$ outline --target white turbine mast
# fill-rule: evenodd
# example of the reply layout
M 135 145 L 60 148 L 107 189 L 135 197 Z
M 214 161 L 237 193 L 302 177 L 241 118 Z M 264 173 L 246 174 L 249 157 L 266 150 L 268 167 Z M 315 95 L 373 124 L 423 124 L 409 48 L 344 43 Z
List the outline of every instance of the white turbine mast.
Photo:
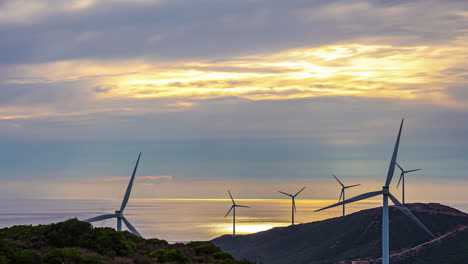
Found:
M 383 196 L 382 219 L 382 264 L 389 264 L 389 227 L 388 204 L 389 197 L 395 205 L 407 216 L 411 219 L 420 227 L 433 238 L 435 237 L 431 231 L 413 215 L 409 209 L 408 209 L 395 198 L 389 191 L 389 186 L 393 177 L 398 151 L 400 140 L 400 138 L 404 120 L 402 119 L 398 135 L 389 167 L 385 184 L 380 191 L 365 193 L 349 199 L 323 208 L 315 211 L 316 212 L 341 205 L 362 200 L 376 196 L 381 195 Z
M 250 208 L 249 206 L 245 206 L 236 204 L 229 190 L 228 191 L 229 195 L 232 201 L 232 205 L 231 207 L 225 216 L 225 219 L 228 216 L 231 211 L 233 211 L 233 236 L 237 235 L 236 234 L 236 230 L 235 228 L 236 220 L 235 222 L 236 216 L 236 207 L 239 207 Z
M 396 162 L 396 164 L 399 168 L 401 172 L 400 177 L 398 182 L 397 187 L 398 188 L 400 184 L 400 181 L 402 184 L 402 203 L 405 204 L 405 174 L 408 173 L 418 171 L 422 169 L 405 170 Z
M 304 187 L 294 195 L 289 194 L 281 191 L 278 191 L 278 192 L 288 196 L 291 197 L 292 201 L 292 225 L 294 225 L 294 222 L 295 212 L 297 212 L 297 209 L 295 203 L 295 198 L 307 187 Z
M 338 202 L 339 200 L 339 202 L 343 200 L 344 202 L 345 198 L 345 190 L 349 188 L 355 187 L 361 185 L 359 184 L 352 185 L 348 186 L 345 186 L 333 173 L 333 176 L 338 182 L 342 187 L 340 195 Z M 343 204 L 342 213 L 343 216 L 345 216 L 345 204 Z
M 112 218 L 116 218 L 117 220 L 117 231 L 122 231 L 122 221 L 123 221 L 129 230 L 134 234 L 140 237 L 142 237 L 141 235 L 129 221 L 124 217 L 123 213 L 126 206 L 128 202 L 133 184 L 135 176 L 141 155 L 141 152 L 140 152 L 127 188 L 125 194 L 124 198 L 121 205 L 120 209 L 113 214 L 107 214 L 98 216 L 84 220 L 86 222 L 92 222 L 99 221 Z

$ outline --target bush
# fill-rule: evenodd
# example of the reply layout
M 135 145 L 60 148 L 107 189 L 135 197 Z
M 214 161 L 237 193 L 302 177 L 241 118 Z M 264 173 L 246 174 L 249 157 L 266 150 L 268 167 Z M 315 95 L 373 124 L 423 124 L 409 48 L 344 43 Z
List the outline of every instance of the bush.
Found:
M 9 244 L 5 241 L 2 239 L 0 239 L 0 264 L 9 263 L 33 264 L 40 263 L 40 256 L 37 254 L 33 252 L 26 250 L 21 249 L 13 245 Z
M 173 249 L 162 249 L 156 250 L 148 254 L 154 261 L 161 263 L 172 263 L 183 264 L 187 264 L 191 262 L 188 256 L 181 251 L 182 250 L 175 248 L 171 248 Z
M 91 258 L 72 248 L 56 248 L 42 256 L 43 263 L 50 264 L 97 264 L 100 262 Z M 40 262 L 35 262 L 38 263 Z
M 168 242 L 165 240 L 154 238 L 149 238 L 151 239 L 147 239 L 146 242 L 150 244 L 157 245 L 168 245 Z
M 233 258 L 229 253 L 223 252 L 222 251 L 214 253 L 210 256 L 217 260 L 232 260 Z
M 210 242 L 191 242 L 186 245 L 194 249 L 197 255 L 211 255 L 215 253 L 222 252 L 221 249 L 212 243 Z
M 0 256 L 0 264 L 10 264 L 11 262 L 5 257 L 7 256 Z

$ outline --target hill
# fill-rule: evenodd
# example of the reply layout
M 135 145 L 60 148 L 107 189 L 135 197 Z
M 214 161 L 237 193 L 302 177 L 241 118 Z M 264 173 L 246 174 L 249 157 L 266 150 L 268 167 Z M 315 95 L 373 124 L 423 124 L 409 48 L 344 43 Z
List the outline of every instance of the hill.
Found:
M 269 264 L 292 263 L 351 263 L 350 260 L 369 259 L 374 261 L 364 261 L 360 263 L 372 263 L 381 256 L 381 207 L 359 211 L 350 215 L 299 225 L 274 228 L 270 230 L 249 235 L 233 236 L 227 235 L 216 238 L 212 242 L 235 257 Z M 442 236 L 450 232 L 454 232 L 453 236 L 448 236 L 435 243 L 425 245 L 409 254 L 399 256 L 398 263 L 451 263 L 449 262 L 411 262 L 412 259 L 428 258 L 437 252 L 441 252 L 451 245 L 454 249 L 449 252 L 456 258 L 464 258 L 464 263 L 468 263 L 466 256 L 466 246 L 458 245 L 457 241 L 464 241 L 464 245 L 468 244 L 466 233 L 463 228 L 468 226 L 468 215 L 453 208 L 444 205 L 432 203 L 426 204 L 417 203 L 406 205 L 436 236 Z M 390 207 L 390 240 L 391 254 L 403 252 L 422 244 L 431 240 L 429 236 L 395 207 Z M 458 233 L 454 230 L 463 230 Z
M 193 242 L 186 244 L 168 244 L 165 240 L 153 239 L 144 239 L 127 232 L 118 232 L 111 228 L 93 228 L 91 224 L 73 219 L 54 224 L 33 226 L 15 226 L 8 228 L 0 229 L 0 264 L 106 264 L 110 263 L 123 264 L 146 264 L 161 263 L 182 264 L 195 263 L 218 264 L 251 264 L 251 262 L 234 260 L 231 255 L 222 251 L 216 246 L 210 242 Z

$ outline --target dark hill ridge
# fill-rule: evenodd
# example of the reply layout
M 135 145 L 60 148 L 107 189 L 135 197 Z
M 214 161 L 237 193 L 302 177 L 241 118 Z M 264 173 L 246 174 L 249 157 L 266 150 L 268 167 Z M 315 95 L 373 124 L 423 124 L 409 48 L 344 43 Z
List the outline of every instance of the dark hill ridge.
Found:
M 270 230 L 249 235 L 235 236 L 225 235 L 211 241 L 220 247 L 220 248 L 238 258 L 247 259 L 269 264 L 292 263 L 298 264 L 305 263 L 336 263 L 343 260 L 350 260 L 370 258 L 377 258 L 381 256 L 381 207 L 361 211 L 342 217 L 338 217 L 321 221 L 286 227 L 278 227 Z M 444 205 L 433 203 L 426 204 L 420 203 L 406 205 L 436 236 L 441 236 L 447 233 L 468 225 L 468 214 Z M 429 236 L 395 207 L 390 207 L 390 241 L 391 253 L 397 253 L 414 247 L 430 240 Z

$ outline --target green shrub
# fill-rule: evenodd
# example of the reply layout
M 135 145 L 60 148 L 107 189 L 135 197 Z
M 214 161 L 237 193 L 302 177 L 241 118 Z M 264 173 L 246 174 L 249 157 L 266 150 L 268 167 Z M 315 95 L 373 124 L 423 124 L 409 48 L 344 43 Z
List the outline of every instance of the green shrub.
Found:
M 211 257 L 217 260 L 231 260 L 234 258 L 228 253 L 224 252 L 220 251 L 221 252 L 218 252 L 211 254 Z
M 35 264 L 40 263 L 41 258 L 40 255 L 37 254 L 33 252 L 26 250 L 21 250 L 17 252 L 15 256 L 13 256 L 13 261 L 14 263 L 29 264 Z
M 72 248 L 55 248 L 50 251 L 41 257 L 44 264 L 98 264 L 100 261 L 95 260 Z M 38 263 L 40 262 L 35 262 Z
M 212 243 L 210 242 L 199 241 L 195 242 L 191 242 L 186 245 L 194 249 L 197 255 L 211 255 L 215 253 L 222 252 L 221 249 Z
M 149 255 L 153 260 L 154 261 L 161 263 L 172 263 L 183 264 L 187 264 L 191 262 L 188 256 L 185 254 L 179 249 L 175 248 L 170 248 L 172 249 L 159 249 L 149 253 Z
M 147 239 L 146 242 L 150 244 L 159 245 L 168 245 L 168 242 L 165 240 L 154 238 L 149 238 L 151 239 Z
M 0 264 L 9 263 L 33 264 L 40 263 L 40 256 L 37 254 L 33 252 L 26 250 L 21 249 L 13 245 L 8 243 L 4 240 L 0 238 Z
M 0 256 L 0 264 L 10 264 L 11 263 L 7 258 L 6 256 Z
M 136 251 L 136 244 L 145 240 L 127 232 L 117 232 L 111 228 L 93 228 L 91 224 L 73 219 L 49 225 L 29 226 L 15 226 L 0 230 L 0 237 L 7 237 L 23 244 L 25 248 L 30 248 L 39 249 L 44 247 L 63 248 L 71 248 L 76 247 L 85 248 L 110 257 L 128 255 Z M 0 253 L 2 252 L 2 245 L 0 241 Z

